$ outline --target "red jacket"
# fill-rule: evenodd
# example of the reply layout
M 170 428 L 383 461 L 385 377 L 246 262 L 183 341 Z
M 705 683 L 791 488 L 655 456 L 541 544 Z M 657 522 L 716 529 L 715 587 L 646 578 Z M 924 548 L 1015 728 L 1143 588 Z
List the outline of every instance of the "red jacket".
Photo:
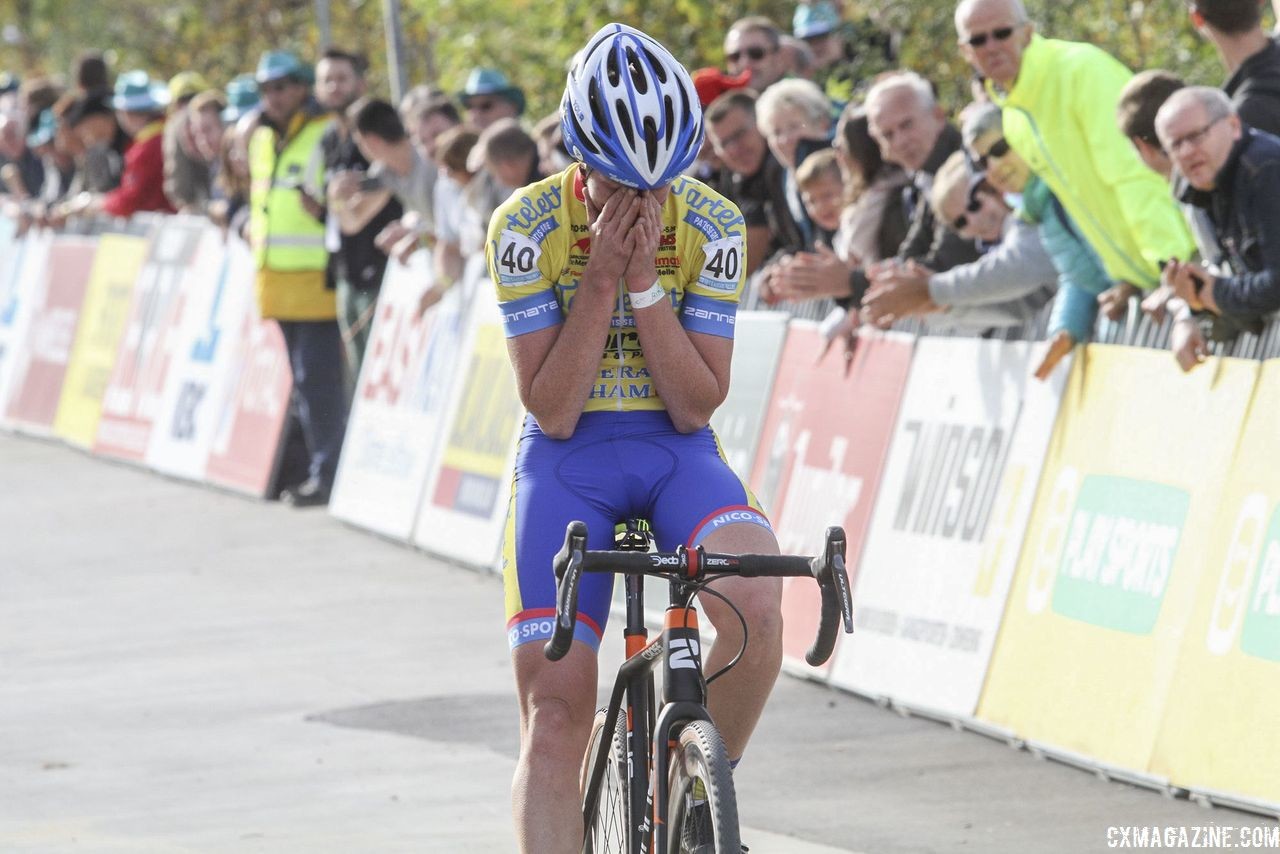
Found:
M 163 157 L 162 142 L 164 122 L 160 120 L 146 125 L 136 136 L 125 152 L 123 170 L 119 187 L 105 195 L 102 207 L 108 214 L 119 217 L 128 217 L 140 211 L 176 212 L 164 193 Z

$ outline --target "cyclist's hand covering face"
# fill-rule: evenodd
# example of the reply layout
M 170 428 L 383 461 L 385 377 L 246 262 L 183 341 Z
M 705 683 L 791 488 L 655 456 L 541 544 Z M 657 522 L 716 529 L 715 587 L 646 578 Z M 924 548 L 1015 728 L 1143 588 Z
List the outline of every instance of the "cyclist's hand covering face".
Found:
M 661 207 L 656 198 L 655 191 L 650 191 L 639 195 L 640 203 L 638 213 L 632 233 L 634 237 L 634 248 L 625 273 L 626 285 L 629 290 L 636 291 L 647 289 L 657 278 L 655 263 L 662 228 Z
M 627 268 L 635 247 L 635 224 L 641 208 L 641 198 L 636 191 L 604 178 L 595 172 L 588 172 L 585 183 L 584 195 L 591 235 L 591 249 L 588 267 L 599 274 L 613 288 Z

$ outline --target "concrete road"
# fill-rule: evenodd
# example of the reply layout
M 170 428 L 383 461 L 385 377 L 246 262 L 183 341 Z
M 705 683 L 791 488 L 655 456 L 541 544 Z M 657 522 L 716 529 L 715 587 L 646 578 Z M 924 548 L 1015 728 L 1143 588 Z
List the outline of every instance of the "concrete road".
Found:
M 235 852 L 381 854 L 392 852 L 511 852 L 508 786 L 517 748 L 499 582 L 345 527 L 318 510 L 296 511 L 166 479 L 44 442 L 0 435 L 0 852 Z M 1276 825 L 1258 817 L 1175 801 L 1043 761 L 974 734 L 899 716 L 852 697 L 784 676 L 737 778 L 745 839 L 754 854 L 1106 851 L 1109 825 Z M 618 661 L 618 647 L 610 641 L 606 660 Z

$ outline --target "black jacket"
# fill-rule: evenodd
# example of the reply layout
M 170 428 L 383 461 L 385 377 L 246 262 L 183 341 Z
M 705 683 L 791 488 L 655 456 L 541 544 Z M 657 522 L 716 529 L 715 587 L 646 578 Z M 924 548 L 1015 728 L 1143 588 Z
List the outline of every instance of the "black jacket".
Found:
M 1280 135 L 1280 44 L 1269 39 L 1267 47 L 1246 59 L 1224 85 L 1223 89 L 1231 98 L 1243 122 L 1254 128 L 1273 134 Z
M 1188 185 L 1180 197 L 1181 201 L 1206 210 L 1212 223 L 1222 258 L 1230 265 L 1232 274 L 1218 277 L 1214 289 L 1214 298 L 1224 315 L 1247 322 L 1280 309 L 1280 138 L 1246 126 L 1216 178 L 1213 191 L 1199 191 Z

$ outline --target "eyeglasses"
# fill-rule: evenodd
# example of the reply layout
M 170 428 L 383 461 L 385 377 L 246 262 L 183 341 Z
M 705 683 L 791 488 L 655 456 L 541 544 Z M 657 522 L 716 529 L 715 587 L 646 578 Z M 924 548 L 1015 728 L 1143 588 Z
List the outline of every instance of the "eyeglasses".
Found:
M 492 99 L 488 100 L 471 100 L 465 103 L 465 107 L 468 111 L 483 112 L 487 112 L 494 109 L 499 103 L 495 100 Z
M 751 61 L 757 62 L 763 60 L 771 51 L 764 47 L 758 46 L 751 46 L 739 51 L 730 52 L 726 54 L 727 61 L 731 63 L 737 63 L 744 54 Z
M 1210 130 L 1227 116 L 1221 116 L 1212 120 L 1199 129 L 1183 135 L 1170 141 L 1164 148 L 1165 154 L 1173 156 L 1186 144 L 1196 148 L 1203 143 Z
M 975 158 L 974 163 L 977 170 L 983 172 L 987 171 L 988 164 L 991 159 L 997 159 L 1005 157 L 1009 152 L 1011 148 L 1007 141 L 1002 137 L 990 146 L 986 153 Z
M 1010 26 L 997 28 L 987 33 L 980 33 L 971 35 L 968 39 L 961 42 L 973 48 L 981 48 L 992 38 L 997 41 L 1005 41 L 1009 39 L 1018 27 L 1016 26 Z
M 262 83 L 258 86 L 263 93 L 275 93 L 284 91 L 290 85 L 287 80 L 279 80 Z

